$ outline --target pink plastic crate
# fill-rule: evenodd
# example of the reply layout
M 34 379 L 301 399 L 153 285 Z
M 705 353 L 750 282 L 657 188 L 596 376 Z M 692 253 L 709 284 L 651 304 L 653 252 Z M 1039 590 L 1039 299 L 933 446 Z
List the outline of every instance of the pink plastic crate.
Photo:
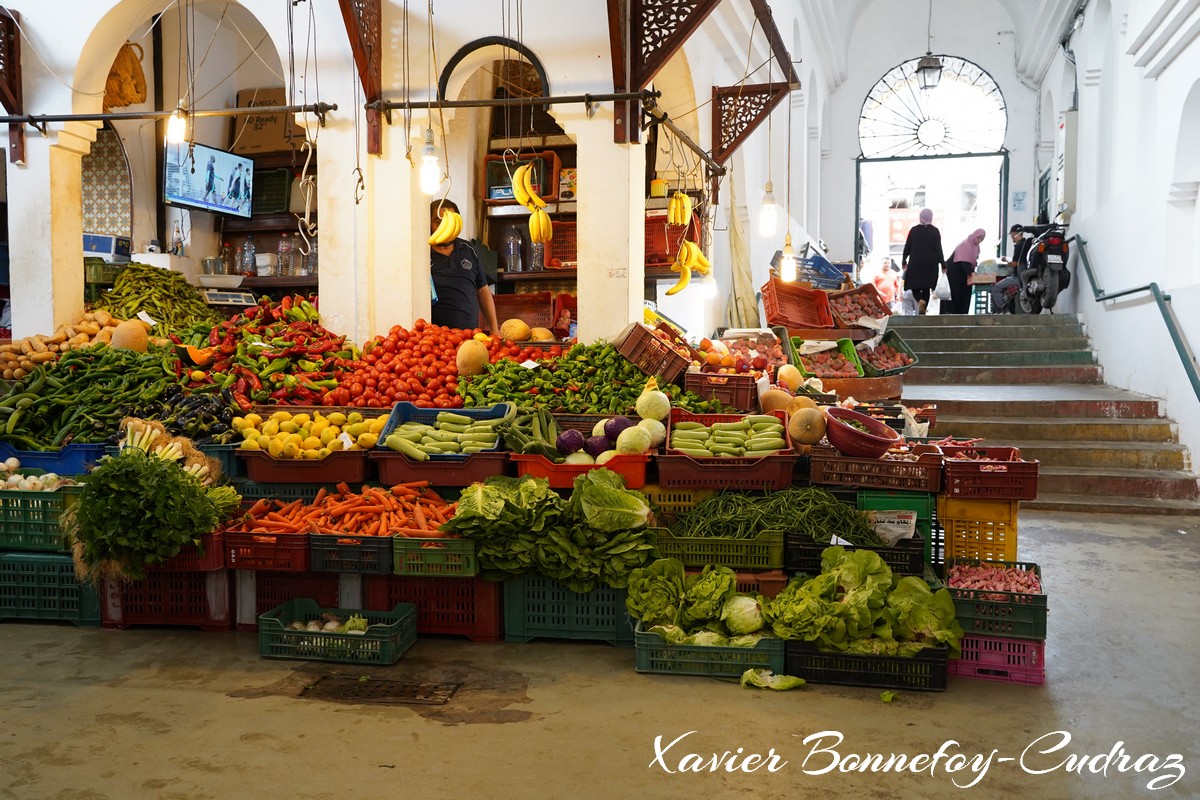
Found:
M 961 641 L 962 657 L 948 662 L 948 675 L 1030 685 L 1045 685 L 1044 641 L 1038 641 L 998 637 L 965 635 Z

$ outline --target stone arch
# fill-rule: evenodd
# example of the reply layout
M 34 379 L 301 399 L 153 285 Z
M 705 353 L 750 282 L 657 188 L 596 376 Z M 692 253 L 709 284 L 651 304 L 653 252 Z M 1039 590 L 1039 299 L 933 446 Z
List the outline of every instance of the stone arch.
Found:
M 1190 275 L 1179 282 L 1195 282 L 1200 274 L 1200 204 L 1196 201 L 1200 190 L 1200 79 L 1190 89 L 1183 105 L 1176 142 L 1169 195 L 1168 249 L 1164 263 L 1181 265 L 1185 270 L 1190 270 Z M 1178 252 L 1171 252 L 1171 248 L 1179 248 Z
M 472 41 L 460 47 L 445 65 L 438 81 L 438 100 L 445 100 L 449 97 L 458 97 L 467 82 L 476 72 L 478 68 L 501 58 L 508 57 L 508 50 L 514 51 L 533 66 L 539 77 L 542 87 L 543 96 L 549 96 L 551 92 L 548 78 L 544 65 L 534 52 L 524 44 L 503 36 L 489 36 Z M 454 76 L 461 66 L 463 68 L 458 77 Z
M 1110 0 L 1099 0 L 1096 6 L 1094 20 L 1089 32 L 1085 76 L 1085 82 L 1094 88 L 1095 111 L 1090 117 L 1096 136 L 1092 162 L 1094 178 L 1094 203 L 1097 208 L 1106 201 L 1112 190 L 1114 132 L 1113 117 L 1116 107 L 1116 35 L 1113 28 L 1113 15 Z

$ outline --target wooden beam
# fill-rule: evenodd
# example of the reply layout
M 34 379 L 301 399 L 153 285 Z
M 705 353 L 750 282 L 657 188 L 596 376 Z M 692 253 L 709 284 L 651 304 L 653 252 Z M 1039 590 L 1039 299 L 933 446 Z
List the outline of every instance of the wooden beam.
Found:
M 791 89 L 795 90 L 800 88 L 800 82 L 786 46 L 775 22 L 767 0 L 750 0 L 754 12 L 766 36 L 776 60 Z
M 639 90 L 648 86 L 655 76 L 684 44 L 719 4 L 721 0 L 631 0 L 630 24 L 631 68 L 631 89 Z
M 382 99 L 381 72 L 381 0 L 339 0 L 339 4 L 360 81 L 363 86 L 366 102 L 370 104 Z M 375 109 L 368 109 L 366 113 L 367 151 L 370 155 L 382 155 L 381 113 Z
M 10 114 L 24 114 L 21 70 L 19 13 L 0 7 L 0 102 Z M 11 163 L 25 163 L 25 127 L 19 123 L 9 124 L 9 155 Z
M 785 81 L 747 86 L 738 85 L 712 88 L 712 102 L 713 159 L 723 165 L 732 154 L 769 115 L 772 111 L 790 92 L 789 85 Z

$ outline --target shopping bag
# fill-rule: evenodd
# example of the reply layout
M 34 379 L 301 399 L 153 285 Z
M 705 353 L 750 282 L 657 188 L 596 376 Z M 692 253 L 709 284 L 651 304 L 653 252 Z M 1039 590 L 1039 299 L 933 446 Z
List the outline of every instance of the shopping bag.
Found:
M 939 275 L 937 283 L 934 292 L 934 296 L 941 300 L 951 300 L 951 290 L 948 281 L 947 273 L 943 271 Z

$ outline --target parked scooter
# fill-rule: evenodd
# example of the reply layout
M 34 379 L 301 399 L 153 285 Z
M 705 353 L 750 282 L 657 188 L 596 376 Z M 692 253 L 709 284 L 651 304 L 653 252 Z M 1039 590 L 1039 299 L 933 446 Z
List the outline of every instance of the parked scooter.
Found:
M 1069 250 L 1065 224 L 1049 224 L 1022 226 L 1022 232 L 1033 234 L 1034 238 L 1027 252 L 1027 263 L 1020 268 L 1017 274 L 1019 285 L 1003 288 L 1008 289 L 1000 313 L 1040 314 L 1043 309 L 1052 311 L 1060 293 L 1070 285 L 1070 273 L 1066 265 Z

